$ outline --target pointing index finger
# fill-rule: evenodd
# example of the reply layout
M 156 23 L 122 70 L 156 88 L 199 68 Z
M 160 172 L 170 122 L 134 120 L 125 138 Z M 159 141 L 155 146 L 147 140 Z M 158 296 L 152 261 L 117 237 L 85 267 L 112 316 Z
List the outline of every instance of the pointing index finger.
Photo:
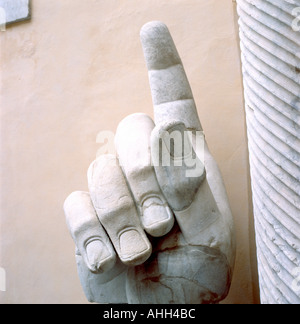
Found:
M 166 25 L 161 22 L 154 21 L 147 24 L 141 29 L 141 40 L 145 58 L 149 74 L 150 85 L 154 107 L 155 120 L 156 124 L 160 124 L 176 120 L 183 122 L 187 129 L 202 130 L 197 111 L 193 97 L 192 91 L 187 78 L 180 58 L 174 42 Z

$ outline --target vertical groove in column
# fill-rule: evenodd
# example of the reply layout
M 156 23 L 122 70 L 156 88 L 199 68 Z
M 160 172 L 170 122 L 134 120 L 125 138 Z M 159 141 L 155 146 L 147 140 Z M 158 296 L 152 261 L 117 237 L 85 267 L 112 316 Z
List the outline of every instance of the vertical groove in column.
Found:
M 300 271 L 300 33 L 292 29 L 296 18 L 293 14 L 294 9 L 300 7 L 300 0 L 237 0 L 238 6 L 245 98 L 252 186 L 259 276 L 261 297 L 261 302 L 265 304 L 281 303 L 300 304 L 300 278 L 296 276 Z

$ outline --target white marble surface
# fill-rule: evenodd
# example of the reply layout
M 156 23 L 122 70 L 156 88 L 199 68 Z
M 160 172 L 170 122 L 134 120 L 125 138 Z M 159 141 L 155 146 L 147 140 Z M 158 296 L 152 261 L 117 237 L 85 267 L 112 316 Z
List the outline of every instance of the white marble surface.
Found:
M 220 172 L 206 144 L 190 87 L 177 51 L 167 27 L 162 22 L 151 22 L 142 27 L 141 38 L 148 70 L 155 115 L 155 121 L 145 114 L 134 114 L 121 121 L 116 134 L 116 147 L 117 155 L 103 155 L 93 162 L 88 171 L 89 193 L 75 192 L 68 197 L 64 206 L 68 226 L 76 245 L 76 256 L 80 280 L 87 297 L 91 301 L 102 303 L 216 303 L 225 298 L 229 290 L 234 267 L 235 255 L 235 239 L 233 221 L 227 196 Z
M 240 18 L 240 32 L 247 120 L 253 201 L 255 220 L 258 266 L 260 286 L 261 302 L 265 304 L 300 304 L 300 299 L 300 193 L 300 76 L 299 72 L 300 64 L 300 33 L 293 30 L 292 26 L 294 19 L 292 13 L 300 4 L 299 0 L 273 1 L 237 0 Z
M 6 15 L 3 15 L 3 20 L 5 17 L 5 23 L 11 23 L 29 18 L 30 14 L 30 0 L 0 0 L 0 9 L 4 11 Z M 2 20 L 2 14 L 1 17 L 1 21 L 0 23 L 2 24 L 4 23 Z

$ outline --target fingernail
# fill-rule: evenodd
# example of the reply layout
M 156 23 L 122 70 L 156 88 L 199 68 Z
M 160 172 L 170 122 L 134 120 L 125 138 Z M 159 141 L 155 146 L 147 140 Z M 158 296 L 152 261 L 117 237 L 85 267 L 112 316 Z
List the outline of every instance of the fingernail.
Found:
M 96 273 L 108 271 L 109 270 L 114 266 L 115 262 L 115 257 L 104 243 L 100 240 L 94 240 L 89 243 L 86 247 L 87 259 L 89 267 L 91 271 Z
M 144 233 L 143 235 L 135 229 L 131 229 L 126 231 L 121 234 L 120 239 L 120 249 L 121 255 L 119 255 L 122 262 L 130 266 L 135 266 L 139 265 L 143 263 L 150 257 L 152 250 L 151 245 Z
M 165 147 L 168 151 L 168 154 L 174 159 L 178 159 L 182 160 L 186 155 L 192 154 L 192 144 L 190 140 L 188 132 L 184 124 L 179 122 L 172 122 L 166 129 L 159 134 L 164 143 Z
M 152 197 L 148 199 L 143 203 L 143 210 L 142 221 L 145 229 L 151 236 L 156 237 L 160 237 L 166 235 L 172 228 L 174 224 L 174 220 L 173 213 L 167 205 L 163 203 L 161 199 L 157 197 Z

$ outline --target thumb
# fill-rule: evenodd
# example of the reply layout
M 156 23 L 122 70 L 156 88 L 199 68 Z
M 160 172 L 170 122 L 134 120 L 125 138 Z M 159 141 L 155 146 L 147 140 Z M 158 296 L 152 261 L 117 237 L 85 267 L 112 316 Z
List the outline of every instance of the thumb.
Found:
M 211 179 L 213 174 L 213 179 L 218 177 L 217 169 L 212 167 L 210 156 L 204 137 L 203 132 L 188 131 L 183 123 L 179 122 L 174 122 L 157 126 L 151 134 L 151 148 L 152 158 L 158 182 L 165 196 L 169 205 L 173 210 L 177 221 L 184 238 L 190 244 L 195 245 L 212 246 L 211 238 L 215 238 L 213 241 L 216 246 L 227 247 L 227 236 L 222 234 L 225 230 L 224 224 L 219 207 L 223 205 L 226 194 L 219 194 L 220 182 Z M 216 201 L 212 190 L 212 185 L 215 192 L 219 198 L 219 205 Z
M 183 123 L 178 121 L 173 121 L 156 126 L 151 135 L 151 150 L 152 162 L 154 166 L 158 182 L 171 208 L 175 211 L 180 211 L 184 210 L 190 206 L 194 200 L 197 192 L 206 176 L 204 164 L 204 139 L 203 132 L 199 131 L 188 131 Z

